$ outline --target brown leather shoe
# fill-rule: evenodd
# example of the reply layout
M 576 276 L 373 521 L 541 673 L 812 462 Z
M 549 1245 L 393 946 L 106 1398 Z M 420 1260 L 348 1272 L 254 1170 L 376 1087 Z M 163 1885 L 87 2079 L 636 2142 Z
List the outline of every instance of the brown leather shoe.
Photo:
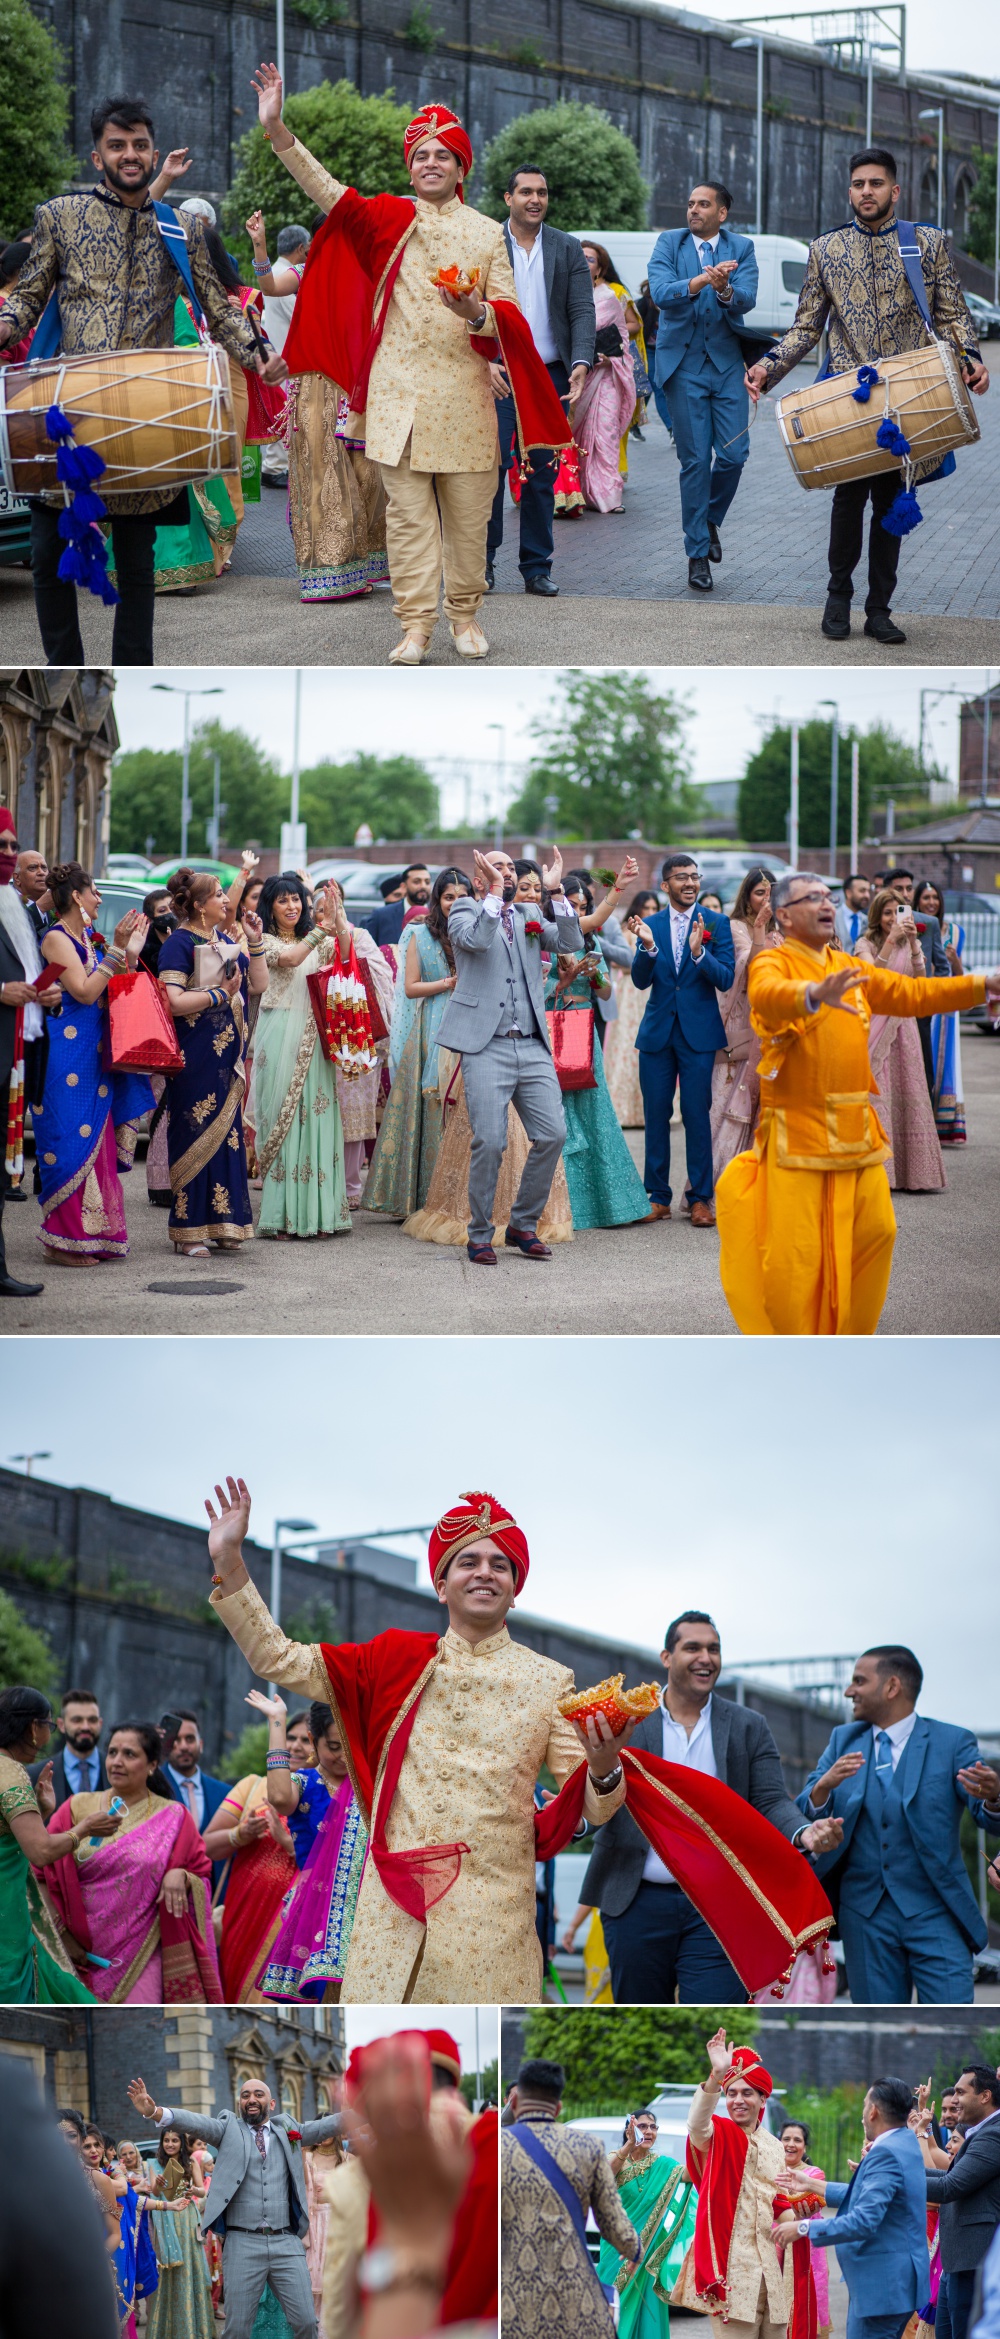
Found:
M 696 1199 L 691 1202 L 690 1213 L 690 1223 L 696 1227 L 703 1227 L 714 1228 L 716 1224 L 715 1214 L 711 1206 Z
M 649 1221 L 669 1220 L 671 1216 L 671 1205 L 652 1202 L 650 1206 Z

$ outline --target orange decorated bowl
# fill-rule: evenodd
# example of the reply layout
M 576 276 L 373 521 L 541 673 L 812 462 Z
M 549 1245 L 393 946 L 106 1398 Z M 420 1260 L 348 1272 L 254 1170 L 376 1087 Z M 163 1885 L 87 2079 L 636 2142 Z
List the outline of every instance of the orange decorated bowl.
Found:
M 590 1688 L 571 1693 L 557 1701 L 557 1710 L 565 1717 L 583 1725 L 598 1713 L 603 1714 L 615 1736 L 620 1735 L 630 1723 L 640 1719 L 654 1711 L 659 1702 L 660 1691 L 658 1685 L 649 1683 L 625 1691 L 622 1672 Z
M 464 272 L 456 263 L 446 267 L 441 265 L 429 280 L 434 287 L 443 289 L 452 294 L 460 297 L 473 291 L 480 281 L 481 271 L 478 267 Z

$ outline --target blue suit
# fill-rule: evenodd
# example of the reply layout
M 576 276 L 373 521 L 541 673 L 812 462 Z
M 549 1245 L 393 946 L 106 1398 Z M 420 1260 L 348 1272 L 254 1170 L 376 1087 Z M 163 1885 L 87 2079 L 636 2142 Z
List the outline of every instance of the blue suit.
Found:
M 700 244 L 687 229 L 666 231 L 658 239 L 648 267 L 649 294 L 659 309 L 655 363 L 655 387 L 669 391 L 669 409 L 681 471 L 680 487 L 685 547 L 689 558 L 708 556 L 710 523 L 719 528 L 734 498 L 749 450 L 749 399 L 744 384 L 745 363 L 737 335 L 741 317 L 756 305 L 759 274 L 753 242 L 721 227 L 713 263 L 734 259 L 738 264 L 730 282 L 732 298 L 724 303 L 709 284 L 692 297 L 688 284 L 704 267 Z
M 835 2217 L 810 2220 L 810 2241 L 820 2247 L 834 2247 L 849 2291 L 847 2339 L 897 2339 L 915 2308 L 925 2303 L 930 2289 L 926 2228 L 926 2169 L 916 2136 L 906 2126 L 887 2132 L 864 2156 L 848 2185 L 827 2183 L 826 2198 L 839 2212 Z
M 645 1186 L 653 1203 L 670 1204 L 670 1119 L 678 1077 L 692 1199 L 711 1204 L 714 1186 L 710 1116 L 712 1076 L 716 1052 L 727 1044 L 715 992 L 730 989 L 736 972 L 730 922 L 722 916 L 706 918 L 704 948 L 698 961 L 691 957 L 689 934 L 685 939 L 679 971 L 675 966 L 670 911 L 659 912 L 647 921 L 657 947 L 655 957 L 639 947 L 632 962 L 632 980 L 638 989 L 651 992 L 638 1032 L 639 1074 L 645 1114 Z
M 986 1807 L 957 1784 L 956 1772 L 978 1760 L 978 1746 L 966 1728 L 918 1716 L 885 1789 L 877 1776 L 873 1725 L 854 1721 L 837 1727 L 797 1803 L 811 1817 L 810 1788 L 841 1754 L 860 1749 L 867 1756 L 862 1770 L 837 1786 L 821 1809 L 844 1822 L 843 1842 L 817 1860 L 817 1873 L 836 1893 L 851 1996 L 855 2003 L 908 2003 L 915 1983 L 919 2003 L 973 2003 L 971 1951 L 985 1945 L 986 1928 L 968 1877 L 959 1839 L 961 1815 L 968 1808 L 978 1826 L 995 1830 L 998 1822 L 987 1820 Z
M 228 1782 L 218 1779 L 201 1769 L 200 1776 L 204 1800 L 204 1814 L 201 1831 L 203 1835 L 207 1833 L 218 1809 L 230 1790 Z M 186 1798 L 181 1792 L 168 1765 L 164 1767 L 164 1774 L 173 1799 L 183 1804 L 185 1809 L 189 1808 Z M 217 1889 L 226 1865 L 225 1861 L 215 1861 L 212 1865 L 213 1892 Z

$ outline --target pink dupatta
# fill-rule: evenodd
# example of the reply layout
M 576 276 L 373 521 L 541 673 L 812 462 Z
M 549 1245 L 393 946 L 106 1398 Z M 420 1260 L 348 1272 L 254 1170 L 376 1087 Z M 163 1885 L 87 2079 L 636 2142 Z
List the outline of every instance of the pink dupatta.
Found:
M 590 507 L 606 513 L 622 509 L 623 483 L 619 462 L 621 440 L 630 425 L 635 406 L 635 389 L 625 309 L 608 285 L 599 283 L 594 288 L 597 329 L 613 324 L 621 330 L 626 354 L 607 363 L 596 363 L 587 376 L 574 410 L 573 423 L 585 501 Z
M 210 1906 L 211 1864 L 191 1814 L 179 1803 L 157 1801 L 148 1818 L 122 1836 L 106 1839 L 79 1864 L 70 1853 L 43 1871 L 61 1921 L 84 1946 L 110 1961 L 108 1967 L 87 1967 L 87 1979 L 96 1996 L 108 2003 L 223 2003 Z M 158 1898 L 167 1870 L 182 1867 L 189 1880 L 185 1916 L 173 1919 Z M 52 1834 L 68 1830 L 73 1824 L 71 1800 L 66 1800 L 48 1824 Z

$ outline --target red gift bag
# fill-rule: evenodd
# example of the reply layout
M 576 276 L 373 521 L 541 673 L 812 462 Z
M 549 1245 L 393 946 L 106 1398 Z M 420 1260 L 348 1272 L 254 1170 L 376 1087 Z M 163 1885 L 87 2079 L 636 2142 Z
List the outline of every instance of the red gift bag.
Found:
M 338 945 L 332 963 L 307 975 L 307 984 L 324 1055 L 345 1077 L 352 1077 L 376 1068 L 377 1062 L 367 990 L 352 939 L 349 957 L 345 966 Z
M 581 1008 L 575 1010 L 553 1009 L 547 1010 L 547 1021 L 554 1062 L 560 1089 L 565 1092 L 576 1092 L 598 1087 L 593 1065 L 594 1031 L 594 1008 Z
M 181 1068 L 184 1061 L 171 1015 L 164 1004 L 157 982 L 144 967 L 112 975 L 106 993 L 108 1012 L 102 1035 L 102 1056 L 105 1070 L 130 1069 L 171 1073 Z
M 325 965 L 308 973 L 306 978 L 308 991 L 322 1051 L 327 1061 L 333 1061 L 327 1012 L 327 992 L 332 972 L 331 965 Z
M 367 959 L 355 952 L 357 969 L 365 990 L 372 1036 L 372 1040 L 376 1042 L 388 1035 L 388 1029 L 379 1000 L 371 967 Z

